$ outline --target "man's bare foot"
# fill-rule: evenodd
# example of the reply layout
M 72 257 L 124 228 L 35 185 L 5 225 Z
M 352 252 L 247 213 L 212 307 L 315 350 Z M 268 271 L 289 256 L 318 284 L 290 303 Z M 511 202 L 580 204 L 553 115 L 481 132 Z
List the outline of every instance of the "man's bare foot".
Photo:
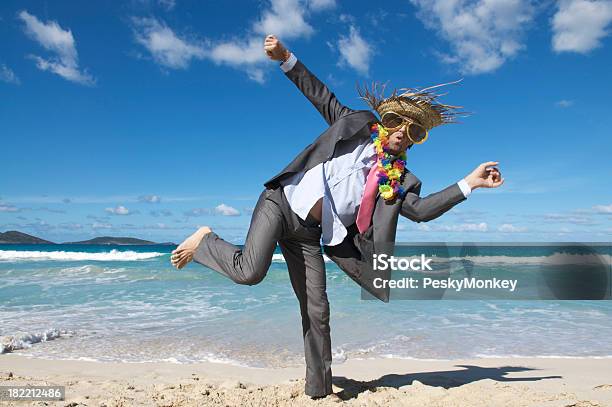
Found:
M 177 269 L 181 269 L 191 261 L 196 250 L 204 236 L 208 233 L 212 231 L 208 226 L 204 226 L 199 228 L 196 232 L 183 241 L 176 249 L 172 251 L 171 260 L 172 265 Z

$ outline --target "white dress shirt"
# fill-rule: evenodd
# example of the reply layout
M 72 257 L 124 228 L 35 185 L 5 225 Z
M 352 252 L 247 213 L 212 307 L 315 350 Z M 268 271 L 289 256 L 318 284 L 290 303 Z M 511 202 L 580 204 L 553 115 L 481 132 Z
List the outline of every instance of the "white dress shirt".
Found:
M 322 217 L 321 222 L 322 234 L 321 238 L 324 245 L 333 246 L 341 243 L 347 234 L 347 227 L 355 223 L 359 207 L 364 192 L 367 176 L 371 168 L 376 162 L 377 157 L 374 146 L 370 139 L 365 141 L 356 139 L 338 145 L 332 158 L 306 171 L 299 172 L 288 178 L 280 181 L 289 204 L 291 208 L 302 220 L 306 220 L 308 214 L 316 202 L 322 198 Z M 284 72 L 288 72 L 295 64 L 297 59 L 292 52 L 290 56 L 280 67 Z M 465 197 L 469 196 L 471 189 L 463 178 L 458 184 Z
M 356 221 L 357 212 L 363 195 L 367 176 L 371 168 L 376 162 L 376 156 L 373 143 L 369 140 L 364 142 L 357 139 L 352 143 L 346 143 L 338 146 L 331 159 L 312 168 L 305 172 L 300 172 L 280 182 L 291 208 L 301 219 L 305 220 L 313 205 L 322 197 L 322 216 L 321 220 L 322 232 L 322 241 L 324 245 L 334 246 L 342 242 L 347 233 L 346 228 Z

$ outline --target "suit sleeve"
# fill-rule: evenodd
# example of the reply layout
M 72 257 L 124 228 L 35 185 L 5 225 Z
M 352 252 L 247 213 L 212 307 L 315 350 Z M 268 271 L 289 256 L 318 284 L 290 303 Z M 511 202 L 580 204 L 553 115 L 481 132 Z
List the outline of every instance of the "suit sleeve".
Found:
M 311 72 L 306 67 L 299 59 L 298 61 L 292 53 L 290 59 L 286 62 L 290 68 L 286 70 L 284 69 L 286 75 L 308 99 L 320 113 L 328 124 L 331 125 L 342 116 L 353 110 L 339 102 L 334 93 Z
M 405 197 L 400 210 L 400 214 L 416 222 L 426 222 L 434 219 L 440 216 L 449 210 L 457 204 L 467 199 L 460 186 L 456 183 L 440 191 L 431 194 L 425 197 L 420 197 L 421 181 L 414 177 L 416 181 L 413 187 L 409 189 Z

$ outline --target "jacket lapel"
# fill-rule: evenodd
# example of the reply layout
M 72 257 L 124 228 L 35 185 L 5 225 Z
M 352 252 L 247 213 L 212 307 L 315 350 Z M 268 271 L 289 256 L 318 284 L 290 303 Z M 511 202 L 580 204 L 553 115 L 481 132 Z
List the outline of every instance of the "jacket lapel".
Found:
M 361 137 L 368 137 L 369 133 L 366 128 L 367 124 L 377 120 L 373 113 L 368 110 L 359 110 L 348 113 L 334 123 L 311 144 L 304 149 L 291 163 L 275 176 L 263 184 L 267 187 L 273 187 L 282 177 L 286 175 L 308 170 L 319 164 L 328 160 L 333 156 L 338 142 L 351 139 L 356 136 Z

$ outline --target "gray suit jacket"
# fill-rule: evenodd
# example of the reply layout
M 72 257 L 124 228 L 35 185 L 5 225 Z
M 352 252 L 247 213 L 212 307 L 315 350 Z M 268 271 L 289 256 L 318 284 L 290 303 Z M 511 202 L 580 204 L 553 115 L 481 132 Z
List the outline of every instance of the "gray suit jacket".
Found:
M 408 191 L 404 198 L 398 198 L 391 202 L 387 202 L 378 194 L 371 225 L 364 233 L 360 233 L 354 224 L 347 228 L 348 233 L 343 242 L 335 246 L 324 246 L 325 254 L 362 287 L 377 298 L 385 302 L 389 301 L 389 288 L 375 288 L 374 278 L 390 279 L 390 271 L 373 271 L 373 254 L 393 254 L 398 218 L 399 214 L 417 222 L 427 221 L 437 218 L 465 198 L 458 185 L 454 184 L 440 191 L 421 198 L 420 194 L 421 184 L 420 180 L 406 169 L 403 186 Z M 330 159 L 339 144 L 356 137 L 365 140 L 370 138 L 369 125 L 377 120 L 376 116 L 368 110 L 354 110 L 342 105 L 328 88 L 298 60 L 294 66 L 286 74 L 317 109 L 330 126 L 313 143 L 308 146 L 284 169 L 264 184 L 268 188 L 280 187 L 279 181 L 298 172 L 307 170 Z

